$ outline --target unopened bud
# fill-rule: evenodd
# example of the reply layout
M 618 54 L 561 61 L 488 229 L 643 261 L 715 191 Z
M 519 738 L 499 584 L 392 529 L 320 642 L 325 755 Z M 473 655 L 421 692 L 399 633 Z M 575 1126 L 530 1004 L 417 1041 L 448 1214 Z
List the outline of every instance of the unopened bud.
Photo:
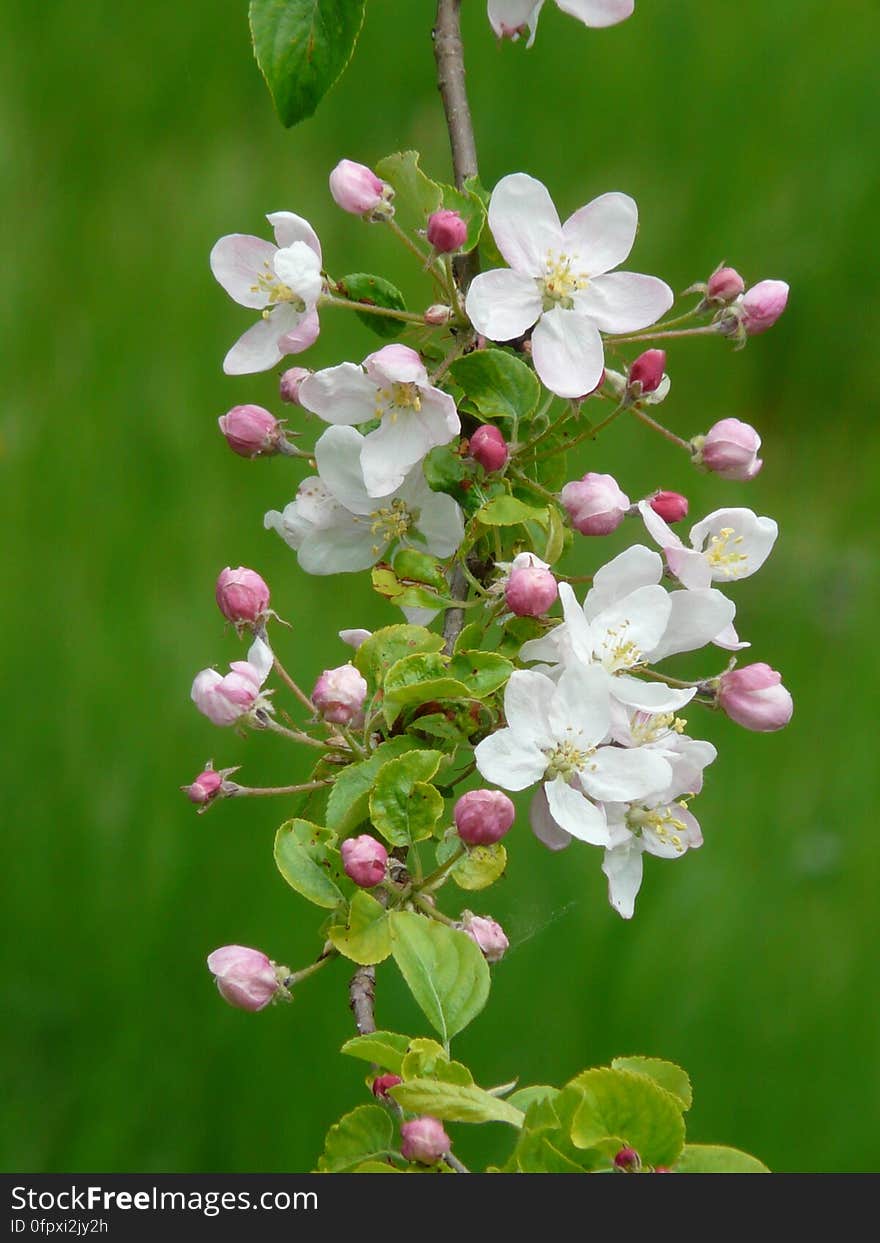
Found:
M 478 916 L 465 912 L 462 923 L 462 929 L 475 943 L 481 951 L 488 962 L 493 964 L 501 960 L 509 947 L 509 941 L 500 924 L 491 918 Z
M 299 405 L 299 390 L 301 385 L 312 373 L 309 369 L 296 366 L 286 370 L 280 377 L 279 386 L 280 396 L 282 400 L 290 404 Z
M 230 1005 L 252 1012 L 261 1010 L 270 1003 L 282 987 L 281 980 L 287 973 L 287 968 L 279 968 L 261 951 L 237 945 L 228 945 L 215 950 L 207 959 L 208 968 L 214 976 L 220 994 Z
M 265 615 L 269 607 L 270 595 L 268 586 L 258 573 L 245 567 L 232 568 L 226 567 L 218 576 L 215 592 L 217 603 L 223 616 L 237 625 L 255 623 Z
M 368 689 L 365 679 L 353 665 L 348 664 L 329 670 L 324 670 L 316 682 L 311 699 L 324 720 L 331 723 L 345 725 L 363 723 L 363 707 Z
M 361 216 L 374 217 L 391 214 L 389 207 L 393 192 L 390 186 L 378 178 L 372 170 L 361 164 L 343 158 L 330 173 L 329 182 L 331 194 L 338 206 L 349 213 Z
M 446 1153 L 450 1150 L 451 1142 L 442 1125 L 437 1119 L 429 1116 L 423 1116 L 401 1124 L 401 1153 L 406 1160 L 426 1165 L 433 1165 Z
M 451 317 L 452 312 L 450 307 L 442 304 L 435 304 L 427 308 L 424 314 L 424 320 L 427 325 L 434 326 L 442 326 L 446 324 Z
M 458 799 L 454 808 L 454 817 L 459 836 L 467 845 L 490 845 L 500 840 L 510 829 L 515 819 L 516 812 L 514 804 L 508 796 L 499 790 L 478 789 L 467 792 Z
M 507 443 L 499 429 L 492 425 L 487 424 L 479 427 L 470 438 L 469 445 L 470 456 L 476 461 L 488 472 L 493 472 L 502 469 L 508 460 L 509 454 Z
M 452 253 L 459 250 L 466 240 L 468 231 L 466 223 L 458 213 L 451 210 L 442 209 L 435 212 L 429 217 L 427 227 L 427 239 L 437 253 Z
M 634 1149 L 630 1147 L 625 1147 L 617 1152 L 613 1160 L 616 1168 L 625 1172 L 638 1172 L 641 1168 L 641 1159 L 639 1153 Z
M 631 388 L 638 383 L 640 394 L 648 395 L 656 391 L 660 385 L 665 372 L 666 360 L 666 352 L 659 349 L 649 349 L 641 354 L 631 365 L 629 373 L 629 384 Z
M 764 662 L 758 662 L 723 674 L 719 680 L 717 695 L 719 705 L 730 718 L 745 728 L 757 732 L 773 732 L 787 726 L 793 714 L 793 702 L 791 694 L 782 684 L 781 675 Z
M 402 1083 L 402 1078 L 398 1075 L 387 1073 L 376 1077 L 372 1082 L 371 1086 L 371 1090 L 376 1099 L 389 1100 L 388 1091 L 389 1089 Z
M 550 608 L 557 598 L 558 590 L 557 581 L 547 565 L 532 553 L 522 553 L 515 558 L 505 585 L 505 598 L 507 605 L 515 615 L 535 617 L 540 616 Z
M 789 295 L 789 284 L 776 280 L 765 280 L 750 288 L 743 297 L 741 305 L 742 324 L 748 336 L 758 335 L 773 326 L 783 313 L 786 308 Z
M 592 536 L 608 535 L 620 525 L 630 507 L 630 500 L 611 475 L 588 472 L 582 479 L 570 482 L 564 486 L 560 495 L 561 502 L 568 513 L 573 527 L 582 534 Z
M 762 439 L 753 427 L 735 418 L 727 418 L 716 423 L 705 436 L 694 440 L 695 456 L 694 461 L 724 479 L 744 481 L 753 479 L 762 469 L 763 461 L 757 457 Z
M 180 787 L 192 803 L 203 806 L 209 803 L 217 794 L 223 783 L 223 775 L 212 768 L 208 767 L 200 773 L 190 785 Z
M 678 493 L 669 491 L 660 491 L 648 499 L 649 506 L 662 518 L 668 523 L 673 523 L 683 520 L 689 512 L 689 504 L 687 498 Z
M 349 878 L 362 888 L 373 888 L 385 878 L 388 859 L 387 849 L 374 838 L 367 834 L 354 838 L 350 838 L 343 841 L 340 848 L 344 869 Z
M 247 458 L 277 454 L 281 435 L 280 424 L 268 410 L 256 405 L 248 404 L 235 407 L 218 419 L 218 424 L 231 449 L 240 456 Z
M 715 271 L 710 278 L 706 287 L 706 296 L 710 301 L 727 304 L 743 294 L 745 287 L 744 279 L 734 268 L 722 266 Z

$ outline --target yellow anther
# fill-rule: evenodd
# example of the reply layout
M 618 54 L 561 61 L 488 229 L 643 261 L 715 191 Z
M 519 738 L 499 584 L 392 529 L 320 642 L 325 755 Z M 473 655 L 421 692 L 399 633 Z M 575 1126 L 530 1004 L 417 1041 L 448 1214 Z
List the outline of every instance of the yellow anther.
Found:
M 546 779 L 551 780 L 560 775 L 568 781 L 585 767 L 590 756 L 595 753 L 595 748 L 578 748 L 571 741 L 559 744 L 551 750 L 545 752 L 548 764 L 545 774 Z
M 743 542 L 743 536 L 736 536 L 734 528 L 728 527 L 721 529 L 717 535 L 713 535 L 705 555 L 709 563 L 713 568 L 721 571 L 727 578 L 735 578 L 744 572 L 748 559 L 748 555 L 736 550 L 736 546 Z
M 549 249 L 546 258 L 546 275 L 539 281 L 544 297 L 545 309 L 549 309 L 559 304 L 568 310 L 572 305 L 573 294 L 587 286 L 589 280 L 581 274 L 572 271 L 573 258 Z

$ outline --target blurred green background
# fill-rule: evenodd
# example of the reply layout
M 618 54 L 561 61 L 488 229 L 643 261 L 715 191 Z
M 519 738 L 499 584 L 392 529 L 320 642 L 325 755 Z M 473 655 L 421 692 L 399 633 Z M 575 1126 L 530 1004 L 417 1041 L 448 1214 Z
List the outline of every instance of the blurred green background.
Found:
M 0 914 L 5 935 L 2 1168 L 19 1171 L 277 1171 L 309 1169 L 329 1123 L 364 1097 L 361 1068 L 335 1051 L 352 1030 L 342 966 L 309 981 L 292 1006 L 249 1017 L 220 1003 L 203 963 L 213 946 L 241 941 L 299 967 L 315 952 L 314 915 L 276 875 L 270 853 L 281 805 L 226 805 L 199 819 L 177 790 L 207 758 L 243 765 L 252 783 L 296 780 L 306 761 L 282 743 L 218 732 L 188 703 L 193 672 L 237 653 L 212 601 L 214 576 L 226 564 L 258 567 L 293 628 L 278 638 L 288 665 L 303 682 L 347 657 L 336 629 L 393 620 L 360 580 L 309 581 L 261 515 L 292 498 L 300 471 L 286 460 L 251 463 L 232 457 L 216 430 L 215 417 L 240 400 L 276 405 L 274 375 L 226 379 L 219 362 L 250 319 L 212 282 L 206 256 L 220 234 L 265 231 L 262 212 L 292 208 L 317 225 L 331 269 L 387 272 L 418 302 L 422 285 L 390 238 L 333 208 L 326 174 L 343 154 L 366 162 L 414 145 L 435 175 L 449 176 L 445 134 L 432 77 L 430 0 L 372 0 L 355 63 L 312 120 L 288 133 L 277 122 L 250 51 L 244 0 L 132 3 L 7 0 L 0 58 L 0 148 L 6 237 L 0 461 L 6 547 L 6 736 L 0 755 L 7 811 Z M 876 826 L 877 378 L 876 217 L 878 166 L 869 120 L 876 112 L 877 6 L 867 0 L 640 1 L 636 19 L 608 32 L 589 32 L 547 5 L 535 49 L 494 44 L 481 0 L 465 0 L 467 59 L 485 182 L 521 167 L 547 182 L 564 214 L 609 188 L 634 194 L 643 228 L 631 264 L 683 288 L 727 258 L 749 277 L 789 279 L 791 308 L 776 330 L 736 356 L 719 341 L 684 343 L 668 352 L 675 388 L 663 414 L 685 436 L 731 414 L 753 421 L 765 437 L 766 470 L 749 486 L 697 477 L 674 448 L 621 419 L 587 463 L 615 473 L 633 497 L 659 486 L 686 491 L 695 517 L 722 504 L 745 504 L 779 519 L 782 535 L 768 567 L 736 590 L 741 630 L 754 641 L 753 656 L 781 668 L 797 702 L 795 721 L 781 736 L 751 736 L 715 716 L 698 725 L 721 749 L 698 806 L 707 845 L 674 868 L 649 860 L 635 920 L 625 925 L 607 905 L 598 851 L 544 854 L 521 823 L 507 879 L 482 904 L 507 926 L 515 947 L 496 972 L 490 1007 L 458 1043 L 481 1080 L 559 1081 L 618 1053 L 643 1052 L 679 1060 L 697 1084 L 691 1136 L 750 1148 L 778 1170 L 878 1169 L 878 843 Z M 377 340 L 351 317 L 327 315 L 311 366 L 362 357 Z M 381 1025 L 425 1032 L 389 969 L 378 993 Z M 464 1158 L 498 1154 L 503 1136 L 458 1129 Z M 586 573 L 625 541 L 579 545 L 577 567 Z

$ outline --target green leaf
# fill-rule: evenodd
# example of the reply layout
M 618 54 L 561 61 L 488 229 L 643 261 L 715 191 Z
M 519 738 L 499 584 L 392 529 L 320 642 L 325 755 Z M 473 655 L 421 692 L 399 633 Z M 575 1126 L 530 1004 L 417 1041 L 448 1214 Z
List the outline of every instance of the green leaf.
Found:
M 467 227 L 467 234 L 464 242 L 460 248 L 460 253 L 468 253 L 479 244 L 486 221 L 486 210 L 479 196 L 466 188 L 463 192 L 445 184 L 441 186 L 442 196 L 442 205 L 444 209 L 454 211 L 462 218 Z
M 480 508 L 475 515 L 476 519 L 487 526 L 511 526 L 530 521 L 535 521 L 545 525 L 547 521 L 547 509 L 531 507 L 513 496 L 500 496 Z
M 649 1077 L 679 1100 L 682 1110 L 689 1110 L 693 1103 L 693 1094 L 690 1079 L 685 1071 L 673 1063 L 655 1058 L 635 1056 L 614 1058 L 611 1064 L 612 1068 L 629 1071 Z
M 277 112 L 283 124 L 288 127 L 313 115 L 320 101 L 341 75 L 350 60 L 364 20 L 365 0 L 250 0 L 249 19 L 255 56 L 271 93 Z
M 454 651 L 455 655 L 463 651 L 469 651 L 478 647 L 480 639 L 484 632 L 484 627 L 478 622 L 473 622 L 464 626 L 455 642 Z
M 493 1096 L 475 1085 L 459 1085 L 428 1079 L 415 1079 L 389 1089 L 389 1093 L 405 1108 L 419 1114 L 427 1114 L 446 1121 L 476 1123 L 503 1122 L 518 1128 L 522 1126 L 524 1114 L 508 1102 Z
M 570 1174 L 584 1174 L 587 1170 L 587 1166 L 561 1152 L 546 1135 L 524 1137 L 524 1141 L 517 1149 L 515 1171 L 525 1173 Z
M 404 549 L 397 553 L 393 562 L 394 573 L 401 581 L 419 583 L 432 588 L 439 594 L 448 594 L 448 586 L 445 575 L 437 558 L 412 549 Z
M 451 1084 L 470 1085 L 474 1082 L 471 1073 L 462 1063 L 450 1060 L 443 1048 L 436 1041 L 426 1038 L 417 1038 L 410 1043 L 408 1051 L 402 1062 L 400 1073 L 404 1080 L 419 1079 L 432 1079 Z
M 686 1145 L 679 1160 L 675 1166 L 676 1172 L 696 1174 L 705 1173 L 770 1173 L 769 1169 L 758 1159 L 742 1151 L 730 1147 L 703 1145 Z
M 340 881 L 347 886 L 339 853 L 333 848 L 337 836 L 327 829 L 304 820 L 294 819 L 282 825 L 275 834 L 274 857 L 279 871 L 288 884 L 309 901 L 324 909 L 334 909 L 345 902 L 345 896 L 339 886 Z
M 383 1069 L 400 1075 L 404 1056 L 410 1044 L 410 1037 L 390 1032 L 378 1031 L 370 1034 L 354 1037 L 342 1045 L 341 1052 L 348 1055 L 377 1065 Z
M 383 961 L 391 951 L 388 917 L 384 907 L 374 898 L 363 890 L 359 890 L 352 899 L 347 925 L 330 927 L 327 937 L 341 954 L 360 965 L 371 965 Z
M 484 1006 L 488 996 L 490 984 L 489 968 L 478 947 L 466 934 L 414 913 L 397 911 L 389 914 L 393 956 L 415 1000 L 445 1044 L 468 1025 Z
M 345 276 L 338 284 L 340 295 L 353 302 L 402 311 L 406 310 L 405 299 L 399 289 L 382 277 L 364 273 L 356 273 Z M 384 338 L 393 338 L 399 335 L 405 325 L 403 321 L 358 311 L 358 318 L 377 335 Z
M 466 891 L 478 891 L 490 887 L 503 875 L 507 864 L 507 853 L 505 848 L 500 842 L 489 845 L 481 845 L 470 848 L 468 852 L 452 870 L 451 877 L 458 887 Z
M 473 696 L 467 685 L 448 674 L 448 659 L 436 653 L 421 653 L 401 659 L 385 674 L 383 712 L 389 728 L 405 708 L 441 700 L 468 700 Z
M 346 1115 L 330 1128 L 326 1138 L 324 1151 L 318 1163 L 318 1171 L 327 1173 L 349 1171 L 366 1161 L 379 1160 L 393 1149 L 394 1124 L 388 1111 L 380 1106 L 369 1104 L 360 1106 Z
M 578 1148 L 591 1148 L 609 1136 L 618 1137 L 627 1145 L 636 1149 L 645 1164 L 671 1166 L 676 1161 L 684 1145 L 685 1130 L 679 1101 L 650 1078 L 629 1071 L 601 1068 L 584 1072 L 571 1082 L 570 1087 L 579 1091 L 582 1098 L 572 1120 L 571 1139 Z
M 550 1085 L 534 1085 L 521 1088 L 515 1091 L 507 1098 L 509 1103 L 526 1113 L 535 1101 L 552 1101 L 558 1094 L 558 1089 Z
M 559 509 L 551 504 L 548 508 L 547 534 L 543 557 L 548 564 L 553 565 L 562 555 L 565 549 L 568 537 L 568 529 L 562 519 Z
M 425 478 L 430 488 L 435 491 L 448 493 L 460 501 L 464 499 L 463 486 L 467 480 L 467 488 L 471 485 L 475 472 L 474 464 L 462 458 L 458 452 L 449 446 L 441 446 L 431 450 L 424 461 Z
M 376 175 L 393 186 L 399 201 L 396 206 L 402 206 L 417 216 L 420 224 L 443 204 L 443 191 L 440 185 L 430 179 L 419 167 L 420 156 L 417 151 L 409 150 L 391 155 L 379 161 L 375 166 Z
M 493 653 L 481 651 L 463 651 L 457 653 L 452 659 L 448 667 L 450 674 L 465 685 L 474 697 L 484 699 L 505 685 L 513 671 L 513 664 L 505 658 Z
M 482 417 L 487 420 L 506 419 L 516 420 L 526 418 L 535 410 L 540 396 L 540 385 L 533 371 L 522 361 L 506 351 L 495 349 L 476 350 L 455 361 L 450 368 L 450 374 Z
M 432 589 L 418 583 L 414 584 L 401 581 L 393 570 L 385 566 L 375 566 L 371 572 L 371 578 L 374 589 L 381 595 L 385 596 L 394 605 L 403 609 L 410 608 L 440 609 L 449 607 L 458 602 L 451 600 L 444 582 L 444 589 L 448 593 L 441 596 Z
M 398 1174 L 408 1172 L 392 1164 L 388 1161 L 374 1161 L 365 1161 L 350 1172 L 356 1174 L 378 1174 L 391 1173 Z
M 377 631 L 358 648 L 354 658 L 354 664 L 370 684 L 372 688 L 381 687 L 386 671 L 403 657 L 422 652 L 440 652 L 444 643 L 443 637 L 420 626 L 399 624 L 386 627 Z
M 348 766 L 338 773 L 330 789 L 326 815 L 328 826 L 343 837 L 367 818 L 369 811 L 369 795 L 378 774 L 385 763 L 417 748 L 419 744 L 410 737 L 397 737 L 380 744 L 368 759 Z
M 444 809 L 444 799 L 429 781 L 436 773 L 443 755 L 437 750 L 413 750 L 403 756 L 384 765 L 376 779 L 369 803 L 371 819 L 376 829 L 393 845 L 406 846 L 430 836 Z

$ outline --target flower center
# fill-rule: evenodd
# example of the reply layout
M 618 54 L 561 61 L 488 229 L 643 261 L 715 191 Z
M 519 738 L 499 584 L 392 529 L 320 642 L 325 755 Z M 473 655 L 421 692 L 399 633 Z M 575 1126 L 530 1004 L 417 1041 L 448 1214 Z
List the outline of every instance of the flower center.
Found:
M 257 274 L 255 284 L 251 286 L 251 292 L 265 294 L 271 307 L 282 303 L 291 303 L 299 313 L 305 312 L 306 306 L 304 300 L 289 287 L 279 280 L 268 261 L 264 261 L 263 271 Z M 263 317 L 268 319 L 269 309 L 263 311 Z
M 625 619 L 615 628 L 608 628 L 602 642 L 602 649 L 603 653 L 602 662 L 610 672 L 625 668 L 632 668 L 641 662 L 643 658 L 643 653 L 632 638 L 627 637 L 627 632 L 631 624 L 629 619 Z
M 548 766 L 545 772 L 545 779 L 551 780 L 561 775 L 565 780 L 569 780 L 584 769 L 590 756 L 595 752 L 596 748 L 578 748 L 571 742 L 564 742 L 559 744 L 551 750 L 545 751 Z
M 400 413 L 411 410 L 417 413 L 421 410 L 421 397 L 419 387 L 415 382 L 394 382 L 387 388 L 377 390 L 375 411 L 376 417 L 380 418 L 387 413 L 392 422 L 396 422 Z
M 748 554 L 737 551 L 736 546 L 743 543 L 743 536 L 735 536 L 735 528 L 727 527 L 720 530 L 717 535 L 712 536 L 709 546 L 705 553 L 709 564 L 713 569 L 720 570 L 727 578 L 736 578 L 745 571 L 748 560 Z
M 371 533 L 378 539 L 372 548 L 373 555 L 379 555 L 385 547 L 405 535 L 417 518 L 417 514 L 409 510 L 402 499 L 396 498 L 389 506 L 372 511 L 369 516 Z
M 650 715 L 643 713 L 637 713 L 632 722 L 630 730 L 634 744 L 640 745 L 650 742 L 654 742 L 672 732 L 682 735 L 687 725 L 687 720 L 675 716 L 670 712 Z
M 685 822 L 674 813 L 680 813 L 686 808 L 683 803 L 677 802 L 663 807 L 652 808 L 633 806 L 627 815 L 627 826 L 636 836 L 640 836 L 644 829 L 650 830 L 663 844 L 670 845 L 679 853 L 683 853 L 687 848 L 680 836 L 688 830 Z
M 549 249 L 546 260 L 546 273 L 538 282 L 542 293 L 545 312 L 556 306 L 571 309 L 573 305 L 573 294 L 587 287 L 588 281 L 584 275 L 572 270 L 575 258 Z

